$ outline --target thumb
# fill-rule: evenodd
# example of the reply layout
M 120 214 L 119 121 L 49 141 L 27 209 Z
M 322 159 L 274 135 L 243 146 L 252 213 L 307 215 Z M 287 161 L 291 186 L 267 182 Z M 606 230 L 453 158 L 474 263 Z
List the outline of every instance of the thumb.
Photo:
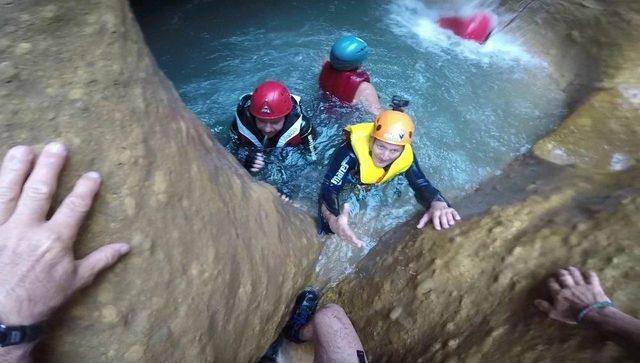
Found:
M 90 284 L 94 279 L 98 273 L 114 264 L 123 256 L 129 252 L 130 246 L 125 243 L 115 243 L 103 246 L 94 251 L 84 258 L 76 262 L 78 266 L 77 268 L 76 283 L 77 288 L 82 288 Z
M 420 220 L 417 226 L 418 229 L 422 229 L 428 222 L 431 218 L 431 213 L 428 212 L 423 215 L 423 216 Z
M 552 307 L 550 303 L 544 300 L 542 300 L 538 299 L 534 301 L 535 306 L 540 310 L 545 313 L 549 315 L 552 310 Z

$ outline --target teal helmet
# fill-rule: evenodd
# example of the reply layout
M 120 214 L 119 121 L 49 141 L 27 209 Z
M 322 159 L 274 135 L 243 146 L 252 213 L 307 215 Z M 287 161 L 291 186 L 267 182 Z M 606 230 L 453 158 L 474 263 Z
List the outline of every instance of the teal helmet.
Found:
M 330 62 L 333 68 L 342 71 L 353 70 L 359 68 L 368 55 L 368 47 L 365 41 L 353 35 L 346 36 L 343 36 L 336 40 L 331 49 L 330 56 Z

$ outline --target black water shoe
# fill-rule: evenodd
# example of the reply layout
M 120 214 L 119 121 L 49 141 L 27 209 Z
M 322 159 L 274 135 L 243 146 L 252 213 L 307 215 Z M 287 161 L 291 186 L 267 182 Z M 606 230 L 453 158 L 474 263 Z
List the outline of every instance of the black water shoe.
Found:
M 282 331 L 284 337 L 293 342 L 297 343 L 301 343 L 305 342 L 300 338 L 300 330 L 311 321 L 316 310 L 319 300 L 319 294 L 314 288 L 305 288 L 297 297 L 291 316 Z

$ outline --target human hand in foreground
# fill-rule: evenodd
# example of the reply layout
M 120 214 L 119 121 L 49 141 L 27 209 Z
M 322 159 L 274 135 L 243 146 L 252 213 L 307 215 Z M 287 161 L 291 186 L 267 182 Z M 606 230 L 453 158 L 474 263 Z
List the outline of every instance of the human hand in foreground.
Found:
M 47 319 L 51 313 L 76 291 L 90 284 L 99 272 L 113 264 L 130 250 L 126 243 L 116 243 L 103 246 L 77 261 L 73 254 L 73 245 L 80 227 L 93 202 L 93 198 L 100 186 L 100 175 L 95 172 L 89 172 L 81 176 L 70 193 L 48 221 L 46 219 L 57 184 L 58 176 L 65 162 L 66 150 L 62 144 L 52 143 L 45 147 L 32 169 L 34 153 L 28 146 L 15 146 L 6 155 L 0 169 L 0 323 L 7 325 L 30 325 Z M 0 347 L 0 358 L 9 351 Z
M 589 272 L 584 275 L 580 270 L 574 267 L 558 270 L 556 277 L 549 278 L 547 283 L 553 302 L 548 302 L 544 300 L 535 300 L 534 302 L 537 307 L 551 318 L 563 322 L 570 324 L 576 324 L 576 320 L 581 310 L 596 302 L 610 302 L 610 300 L 603 291 L 598 277 L 595 272 Z
M 341 238 L 356 247 L 362 247 L 365 243 L 357 237 L 349 225 L 348 222 L 350 207 L 348 203 L 345 203 L 342 211 L 338 217 L 334 216 L 323 204 L 321 208 L 324 217 L 327 221 L 332 231 Z
M 454 225 L 458 221 L 462 219 L 455 209 L 448 206 L 447 203 L 439 201 L 433 201 L 430 206 L 430 208 L 423 216 L 420 220 L 417 226 L 418 229 L 422 229 L 431 220 L 436 230 L 447 229 Z

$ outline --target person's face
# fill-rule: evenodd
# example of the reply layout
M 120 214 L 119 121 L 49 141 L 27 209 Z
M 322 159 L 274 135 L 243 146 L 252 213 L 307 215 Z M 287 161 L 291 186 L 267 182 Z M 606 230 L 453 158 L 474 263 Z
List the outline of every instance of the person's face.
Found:
M 276 119 L 269 120 L 256 117 L 256 127 L 268 138 L 272 137 L 278 133 L 283 127 L 285 118 L 283 117 Z
M 372 146 L 372 158 L 376 167 L 384 168 L 390 164 L 398 158 L 404 149 L 404 145 L 397 145 L 374 139 Z

